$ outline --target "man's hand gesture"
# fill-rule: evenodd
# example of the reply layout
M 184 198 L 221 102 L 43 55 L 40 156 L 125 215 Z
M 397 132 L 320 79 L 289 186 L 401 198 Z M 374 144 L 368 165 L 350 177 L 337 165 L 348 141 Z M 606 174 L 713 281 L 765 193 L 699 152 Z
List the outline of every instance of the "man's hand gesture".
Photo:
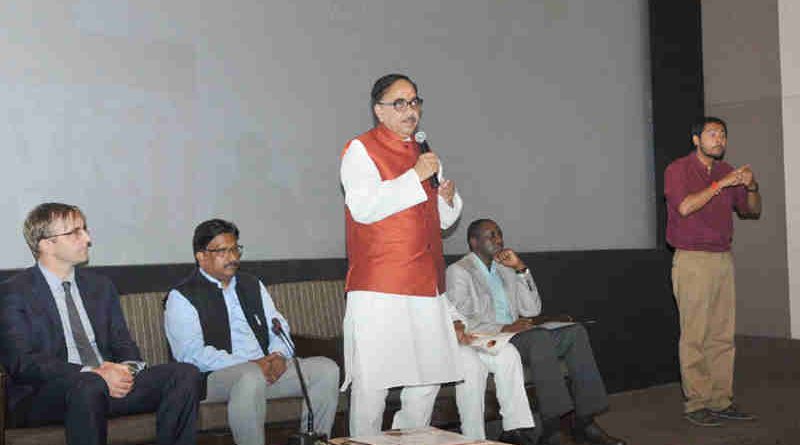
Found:
M 527 267 L 513 250 L 509 248 L 505 248 L 494 255 L 494 260 L 503 265 L 511 268 L 519 272 L 524 271 Z

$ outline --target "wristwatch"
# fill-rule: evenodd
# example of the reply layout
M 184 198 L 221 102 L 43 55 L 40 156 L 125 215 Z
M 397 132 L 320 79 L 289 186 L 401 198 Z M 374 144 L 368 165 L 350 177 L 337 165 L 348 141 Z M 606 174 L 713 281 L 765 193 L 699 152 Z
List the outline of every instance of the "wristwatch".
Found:
M 126 361 L 122 363 L 126 365 L 131 375 L 134 377 L 140 372 L 144 370 L 147 366 L 146 362 L 142 361 L 134 361 Z

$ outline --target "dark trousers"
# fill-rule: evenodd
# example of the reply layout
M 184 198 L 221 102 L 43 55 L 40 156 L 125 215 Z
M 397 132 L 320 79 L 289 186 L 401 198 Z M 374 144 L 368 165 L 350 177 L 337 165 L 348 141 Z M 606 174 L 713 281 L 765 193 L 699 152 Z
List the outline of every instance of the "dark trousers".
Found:
M 608 400 L 604 383 L 596 365 L 587 333 L 583 325 L 576 324 L 554 330 L 532 329 L 519 333 L 512 338 L 511 342 L 518 350 L 524 367 L 530 371 L 536 389 L 537 407 L 544 421 L 557 418 L 573 410 L 578 418 L 588 418 L 608 408 Z M 571 383 L 572 395 L 567 387 L 559 360 L 563 359 L 567 367 Z
M 196 443 L 196 422 L 199 399 L 199 386 L 200 374 L 194 366 L 182 363 L 171 363 L 146 369 L 137 375 L 131 392 L 123 398 L 112 398 L 105 382 L 97 373 L 83 372 L 49 382 L 42 387 L 19 407 L 22 412 L 15 412 L 18 426 L 38 426 L 63 422 L 66 432 L 66 440 L 68 445 L 102 445 L 107 443 L 107 419 L 111 417 L 156 411 L 157 417 L 157 444 L 192 445 Z

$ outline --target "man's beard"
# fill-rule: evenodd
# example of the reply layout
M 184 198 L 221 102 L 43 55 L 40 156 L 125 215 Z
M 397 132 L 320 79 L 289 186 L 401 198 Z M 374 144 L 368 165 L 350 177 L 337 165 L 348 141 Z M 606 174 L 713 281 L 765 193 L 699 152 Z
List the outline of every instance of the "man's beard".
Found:
M 699 146 L 702 153 L 706 156 L 715 160 L 720 160 L 723 158 L 724 154 L 724 149 L 720 150 L 721 151 L 717 154 L 713 153 L 709 153 L 703 146 Z

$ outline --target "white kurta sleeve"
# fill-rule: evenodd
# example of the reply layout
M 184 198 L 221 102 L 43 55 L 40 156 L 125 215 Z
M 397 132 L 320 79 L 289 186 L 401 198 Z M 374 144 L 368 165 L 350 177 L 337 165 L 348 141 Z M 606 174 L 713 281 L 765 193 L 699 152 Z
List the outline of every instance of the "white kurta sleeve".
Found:
M 442 302 L 446 309 L 448 314 L 453 322 L 460 321 L 467 325 L 468 321 L 458 310 L 452 303 L 448 297 L 447 299 L 446 294 L 443 296 L 437 298 L 442 298 Z
M 427 200 L 427 196 L 418 176 L 413 168 L 393 180 L 381 180 L 380 174 L 375 164 L 369 156 L 362 142 L 355 138 L 348 147 L 343 157 L 340 172 L 341 180 L 345 194 L 345 202 L 354 220 L 363 224 L 369 224 L 377 222 L 391 215 L 411 207 Z
M 440 215 L 440 225 L 443 230 L 448 228 L 456 222 L 463 208 L 463 202 L 457 191 L 453 199 L 453 204 L 452 208 L 441 196 L 438 196 L 438 207 Z

